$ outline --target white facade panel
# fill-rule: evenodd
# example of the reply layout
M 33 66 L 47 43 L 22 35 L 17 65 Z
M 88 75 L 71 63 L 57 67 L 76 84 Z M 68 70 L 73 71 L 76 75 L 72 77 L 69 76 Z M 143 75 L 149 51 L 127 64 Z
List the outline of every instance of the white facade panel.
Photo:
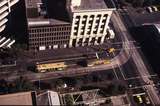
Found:
M 42 50 L 46 50 L 46 47 L 44 46 L 40 46 L 39 48 L 40 52 Z
M 96 45 L 101 44 L 103 43 L 106 35 L 107 34 L 108 26 L 112 12 L 112 10 L 100 11 L 101 10 L 97 11 L 75 12 L 73 14 L 72 24 L 71 35 L 70 40 L 69 47 L 76 47 L 82 45 L 82 46 L 94 44 Z M 80 40 L 81 39 L 83 40 Z
M 20 0 L 0 0 L 0 21 L 1 25 L 6 23 L 7 21 L 7 19 L 6 18 L 11 9 L 10 10 L 11 6 L 12 6 L 18 2 Z M 2 32 L 3 31 L 5 27 L 4 28 L 5 24 L 4 26 L 0 26 L 0 32 Z

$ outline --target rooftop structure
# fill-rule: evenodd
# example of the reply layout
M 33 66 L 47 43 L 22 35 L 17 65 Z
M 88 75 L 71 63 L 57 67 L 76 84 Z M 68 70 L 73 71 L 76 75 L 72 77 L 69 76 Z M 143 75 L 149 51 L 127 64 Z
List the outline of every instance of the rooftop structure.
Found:
M 38 25 L 42 26 L 49 25 L 66 24 L 70 24 L 69 23 L 61 20 L 53 19 L 55 18 L 51 18 L 47 17 L 49 16 L 49 11 L 47 11 L 48 6 L 47 8 L 48 1 L 47 3 L 47 1 L 39 0 L 25 0 L 26 10 L 27 19 L 28 25 L 29 27 L 35 24 L 35 26 L 40 26 Z
M 77 4 L 79 5 L 75 5 L 76 3 L 75 4 L 73 3 L 73 6 L 71 2 L 71 5 L 70 5 L 73 12 L 80 11 L 91 11 L 100 10 L 104 10 L 113 9 L 114 8 L 113 4 L 109 4 L 107 1 L 107 5 L 104 0 L 78 0 L 79 2 Z M 77 1 L 77 0 L 71 0 L 72 2 Z M 111 7 L 113 8 L 108 8 Z M 111 0 L 107 0 L 109 1 Z M 108 6 L 109 5 L 111 6 Z
M 91 89 L 93 90 L 88 90 L 73 92 L 68 93 L 60 94 L 61 105 L 71 105 L 72 102 L 72 105 L 80 105 L 80 106 L 82 105 L 87 106 L 85 105 L 90 106 L 100 106 L 103 105 L 101 106 L 111 105 L 108 103 L 105 102 L 107 101 L 111 101 L 111 104 L 114 106 L 130 106 L 130 102 L 128 97 L 127 96 L 129 95 L 123 94 L 125 95 L 113 96 L 109 97 L 105 96 L 106 95 L 102 93 L 100 89 Z
M 26 3 L 27 8 L 35 8 L 40 5 L 42 4 L 42 0 L 25 0 L 25 5 Z
M 57 25 L 66 24 L 66 25 L 70 23 L 64 21 L 53 19 L 48 19 L 34 18 L 30 18 L 32 19 L 28 19 L 28 26 L 31 27 L 42 26 L 46 26 Z
M 42 93 L 41 92 L 38 96 L 37 94 L 37 105 L 47 105 L 56 106 L 54 105 L 59 106 L 60 106 L 60 102 L 58 93 L 53 91 L 46 91 Z
M 33 92 L 23 92 L 19 93 L 9 94 L 4 95 L 0 95 L 0 105 L 35 105 L 35 101 L 31 98 L 33 98 L 33 96 L 35 96 Z

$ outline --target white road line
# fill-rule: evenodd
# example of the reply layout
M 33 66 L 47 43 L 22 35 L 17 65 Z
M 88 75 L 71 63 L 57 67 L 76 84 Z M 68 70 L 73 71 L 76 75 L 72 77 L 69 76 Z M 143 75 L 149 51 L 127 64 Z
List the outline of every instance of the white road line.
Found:
M 122 69 L 119 63 L 119 62 L 116 61 L 117 64 L 120 71 L 122 75 L 124 80 L 126 79 L 122 71 Z M 115 53 L 113 51 L 112 53 L 115 58 Z

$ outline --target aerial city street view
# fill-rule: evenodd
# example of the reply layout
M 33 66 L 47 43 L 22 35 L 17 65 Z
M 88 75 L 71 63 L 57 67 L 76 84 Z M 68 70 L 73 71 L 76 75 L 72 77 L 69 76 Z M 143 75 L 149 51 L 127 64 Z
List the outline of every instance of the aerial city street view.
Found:
M 32 105 L 36 106 L 40 105 L 61 106 L 134 106 L 160 106 L 160 38 L 160 0 L 0 0 L 0 105 Z

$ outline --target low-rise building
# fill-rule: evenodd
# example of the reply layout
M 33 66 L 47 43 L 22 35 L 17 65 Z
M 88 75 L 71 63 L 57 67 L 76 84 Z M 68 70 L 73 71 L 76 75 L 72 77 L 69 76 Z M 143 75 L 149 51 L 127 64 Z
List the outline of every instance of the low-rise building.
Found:
M 36 105 L 36 96 L 35 92 L 29 92 L 31 91 L 27 92 L 23 92 L 10 94 L 2 95 L 0 95 L 0 105 L 13 105 L 11 106 L 16 105 Z
M 47 106 L 45 105 L 54 106 L 60 106 L 61 104 L 60 103 L 59 94 L 57 92 L 51 91 L 46 91 L 37 95 L 37 105 L 42 105 L 45 106 L 43 105 Z
M 32 50 L 42 50 L 51 49 L 62 48 L 66 48 L 68 45 L 70 36 L 71 28 L 71 24 L 68 22 L 51 18 L 47 18 L 48 14 L 47 11 L 46 2 L 42 2 L 41 0 L 25 0 L 26 10 L 27 21 L 28 27 L 28 35 L 29 49 Z

